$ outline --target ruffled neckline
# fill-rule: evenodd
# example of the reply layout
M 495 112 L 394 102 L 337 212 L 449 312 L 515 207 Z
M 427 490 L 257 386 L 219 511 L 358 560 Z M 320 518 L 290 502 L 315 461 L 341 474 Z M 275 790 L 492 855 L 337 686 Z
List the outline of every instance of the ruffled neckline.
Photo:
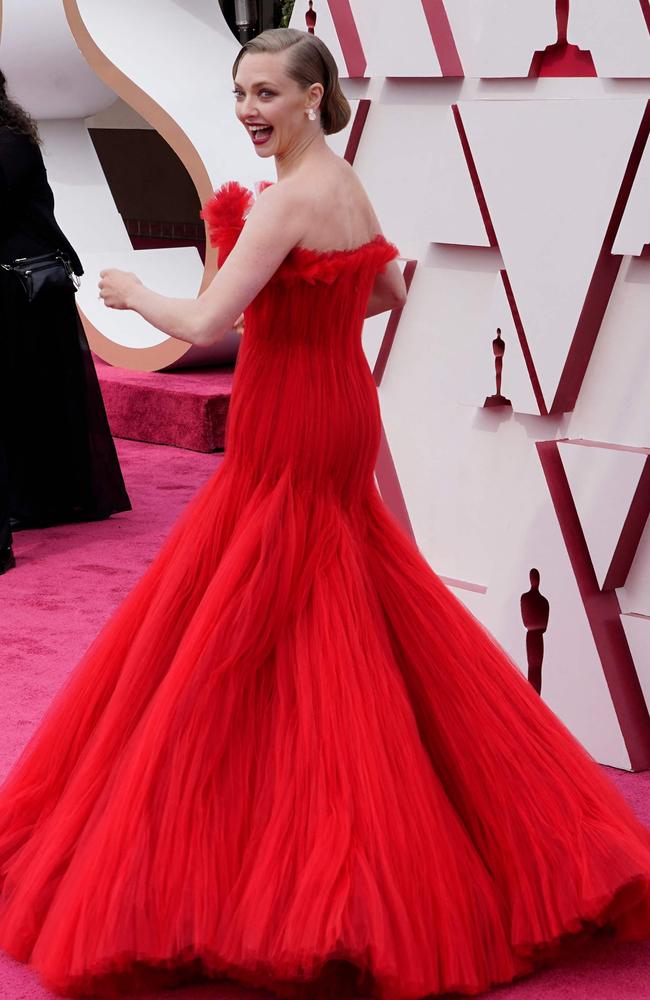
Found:
M 372 247 L 376 244 L 382 245 L 391 245 L 387 239 L 380 232 L 370 240 L 353 248 L 346 248 L 342 249 L 336 248 L 328 250 L 319 250 L 298 245 L 294 246 L 289 252 L 289 255 L 293 254 L 307 258 L 312 258 L 327 259 L 333 256 L 340 255 L 352 255 L 363 253 L 367 248 Z
M 377 233 L 372 239 L 352 248 L 335 248 L 323 250 L 297 245 L 291 249 L 273 277 L 282 279 L 301 278 L 311 283 L 318 281 L 331 283 L 341 272 L 371 261 L 378 269 L 400 254 L 398 248 L 381 233 Z M 251 190 L 235 180 L 225 182 L 203 206 L 200 217 L 207 221 L 211 245 L 219 248 L 219 264 L 223 262 L 233 248 L 255 200 Z M 262 181 L 259 186 L 260 192 L 275 182 Z

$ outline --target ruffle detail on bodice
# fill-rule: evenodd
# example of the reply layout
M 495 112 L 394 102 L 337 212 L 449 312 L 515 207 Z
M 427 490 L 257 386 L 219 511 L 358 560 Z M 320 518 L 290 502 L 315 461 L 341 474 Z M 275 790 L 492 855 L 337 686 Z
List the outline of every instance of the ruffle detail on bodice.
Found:
M 372 265 L 377 271 L 398 255 L 400 251 L 381 234 L 377 234 L 374 239 L 358 247 L 347 250 L 318 251 L 303 247 L 294 247 L 280 266 L 274 277 L 283 280 L 299 279 L 312 283 L 318 282 L 331 283 L 344 271 L 357 269 L 362 264 Z
M 293 247 L 270 280 L 292 281 L 298 279 L 313 284 L 317 282 L 330 284 L 343 272 L 368 264 L 379 270 L 400 254 L 398 248 L 380 233 L 371 240 L 355 248 L 322 251 L 300 246 Z M 254 193 L 236 181 L 226 181 L 203 206 L 200 217 L 207 221 L 211 245 L 218 249 L 220 266 L 234 247 L 246 218 L 254 203 Z M 263 180 L 258 187 L 260 191 L 274 183 Z
M 254 204 L 253 193 L 235 181 L 228 181 L 223 184 L 202 207 L 200 217 L 207 222 L 210 245 L 219 249 L 219 265 L 221 265 L 233 248 L 239 236 L 246 216 Z

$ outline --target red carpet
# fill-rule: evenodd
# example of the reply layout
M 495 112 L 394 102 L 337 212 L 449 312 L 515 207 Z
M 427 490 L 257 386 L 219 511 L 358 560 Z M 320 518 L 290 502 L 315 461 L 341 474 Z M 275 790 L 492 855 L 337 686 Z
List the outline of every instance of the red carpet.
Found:
M 2 624 L 2 651 L 0 655 L 0 688 L 3 698 L 2 726 L 0 730 L 0 778 L 4 776 L 69 670 L 73 667 L 96 632 L 149 563 L 178 513 L 221 460 L 220 456 L 201 454 L 122 440 L 117 444 L 134 510 L 101 523 L 64 526 L 39 532 L 22 532 L 15 537 L 18 568 L 0 579 L 0 620 Z M 510 1000 L 644 1000 L 650 996 L 650 942 L 600 948 L 492 994 Z M 0 997 L 9 1000 L 43 1000 L 50 995 L 40 987 L 31 970 L 0 955 Z M 269 996 L 229 985 L 210 984 L 203 987 L 156 994 L 154 1000 L 247 1000 Z M 614 779 L 643 820 L 650 825 L 650 773 L 632 775 L 613 771 Z
M 138 372 L 111 366 L 95 357 L 95 363 L 112 432 L 117 437 L 151 443 L 164 444 L 202 452 L 223 451 L 225 426 L 231 392 L 233 372 L 231 367 L 194 369 L 165 372 Z

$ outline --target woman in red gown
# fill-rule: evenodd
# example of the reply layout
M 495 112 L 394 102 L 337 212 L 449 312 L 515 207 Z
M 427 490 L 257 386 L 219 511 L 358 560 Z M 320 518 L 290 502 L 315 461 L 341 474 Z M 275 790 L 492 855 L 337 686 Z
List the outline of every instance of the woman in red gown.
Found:
M 167 299 L 145 288 L 133 274 L 104 271 L 100 292 L 109 307 L 136 309 L 159 328 L 192 342 L 207 343 L 229 330 L 244 307 L 245 331 L 235 377 L 224 462 L 179 519 L 157 558 L 99 635 L 48 713 L 0 792 L 1 946 L 34 965 L 49 988 L 66 995 L 118 995 L 198 977 L 228 977 L 287 995 L 352 992 L 395 1000 L 459 991 L 471 995 L 524 974 L 601 928 L 623 940 L 650 935 L 650 836 L 599 769 L 484 628 L 443 584 L 383 506 L 373 476 L 380 435 L 379 400 L 360 344 L 364 316 L 402 300 L 404 290 L 395 257 L 351 168 L 328 149 L 323 135 L 343 127 L 349 113 L 330 54 L 315 36 L 279 28 L 248 43 L 235 64 L 237 112 L 261 156 L 275 156 L 279 179 L 257 198 L 234 181 L 222 186 L 204 211 L 223 266 L 197 301 Z

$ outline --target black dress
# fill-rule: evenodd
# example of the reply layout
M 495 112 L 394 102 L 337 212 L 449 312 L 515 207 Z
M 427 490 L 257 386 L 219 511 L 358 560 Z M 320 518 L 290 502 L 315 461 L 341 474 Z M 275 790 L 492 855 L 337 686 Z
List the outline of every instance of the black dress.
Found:
M 0 449 L 4 446 L 9 496 L 4 504 L 0 496 L 0 517 L 4 505 L 19 523 L 34 527 L 76 520 L 99 519 L 131 508 L 110 431 L 90 350 L 76 306 L 74 292 L 44 292 L 30 304 L 14 276 L 0 268 Z M 78 276 L 84 272 L 79 258 L 55 220 L 53 197 L 40 149 L 30 138 L 0 126 L 0 264 L 59 249 L 68 253 Z

